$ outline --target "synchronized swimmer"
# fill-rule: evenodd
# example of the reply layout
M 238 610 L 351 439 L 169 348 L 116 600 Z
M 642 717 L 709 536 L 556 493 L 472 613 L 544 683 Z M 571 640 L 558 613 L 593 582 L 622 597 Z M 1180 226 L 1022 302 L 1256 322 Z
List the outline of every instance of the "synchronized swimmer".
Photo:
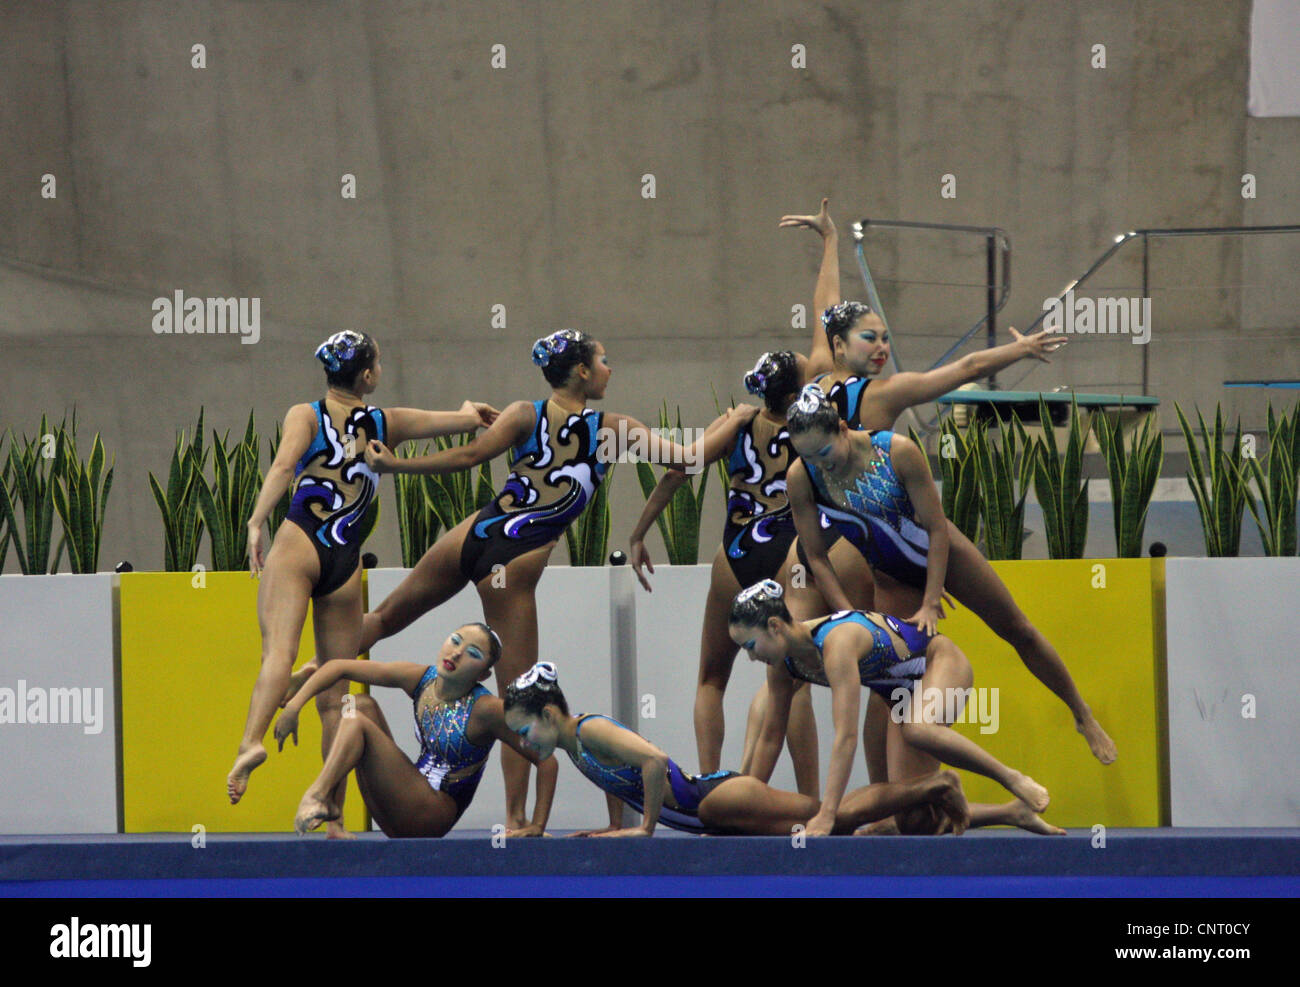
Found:
M 969 695 L 974 671 L 957 644 L 936 631 L 947 593 L 976 613 L 1066 705 L 1099 762 L 1111 763 L 1117 753 L 1053 647 L 1022 613 L 991 566 L 944 516 L 925 455 L 892 427 L 904 411 L 1023 358 L 1046 360 L 1065 340 L 1041 332 L 922 373 L 899 373 L 878 382 L 889 354 L 888 333 L 871 307 L 839 298 L 838 239 L 824 199 L 818 215 L 782 217 L 782 228 L 812 228 L 824 242 L 813 302 L 822 314 L 809 354 L 764 352 L 743 382 L 764 406 L 740 405 L 723 412 L 688 448 L 659 437 L 634 418 L 588 407 L 603 398 L 612 373 L 603 345 L 583 332 L 562 329 L 536 341 L 531 354 L 551 388 L 549 397 L 496 409 L 467 400 L 456 413 L 379 408 L 364 403 L 381 379 L 378 345 L 364 332 L 337 332 L 317 349 L 330 389 L 323 400 L 290 408 L 282 442 L 249 521 L 250 569 L 258 576 L 263 655 L 243 737 L 226 785 L 232 804 L 244 796 L 250 774 L 267 756 L 262 741 L 277 705 L 276 740 L 297 739 L 298 712 L 314 697 L 322 718 L 324 767 L 302 799 L 294 828 L 341 836 L 345 778 L 354 771 L 370 814 L 388 836 L 442 836 L 470 804 L 494 741 L 501 740 L 509 835 L 543 836 L 554 796 L 557 748 L 610 797 L 611 825 L 590 835 L 651 836 L 657 824 L 707 834 L 787 834 L 800 825 L 812 836 L 854 832 L 961 833 L 969 826 L 1014 825 L 1042 835 L 1064 833 L 1038 816 L 1050 802 L 1047 789 L 950 728 L 960 709 L 946 709 L 936 721 L 891 715 L 887 699 L 922 689 Z M 535 590 L 557 541 L 590 504 L 612 461 L 632 447 L 667 467 L 630 536 L 631 562 L 646 590 L 653 570 L 644 536 L 692 469 L 725 459 L 730 479 L 725 530 L 705 602 L 694 721 L 701 775 L 689 775 L 648 740 L 606 716 L 570 714 L 553 665 L 540 661 Z M 366 515 L 383 472 L 446 473 L 470 469 L 510 451 L 510 473 L 491 503 L 444 534 L 376 610 L 362 614 L 359 559 Z M 469 582 L 478 590 L 486 622 L 462 626 L 446 639 L 434 664 L 353 660 L 458 593 Z M 721 770 L 723 695 L 735 657 L 740 649 L 770 667 L 752 708 L 740 772 Z M 404 689 L 412 700 L 421 754 L 414 764 L 400 751 L 377 703 L 368 696 L 350 697 L 356 715 L 340 715 L 349 681 Z M 996 780 L 1016 798 L 1003 806 L 969 805 L 946 763 Z M 810 686 L 831 687 L 834 740 L 822 789 Z M 487 429 L 464 444 L 420 458 L 391 452 L 406 440 L 477 431 Z M 871 785 L 848 792 L 863 686 L 869 691 L 862 738 Z M 260 529 L 293 479 L 291 510 L 265 560 Z M 766 784 L 787 738 L 795 766 L 797 794 Z M 311 599 L 317 655 L 295 673 L 291 668 Z M 526 813 L 529 764 L 539 766 L 535 811 Z M 641 827 L 621 827 L 623 803 L 645 815 Z M 502 700 L 480 684 L 494 673 Z

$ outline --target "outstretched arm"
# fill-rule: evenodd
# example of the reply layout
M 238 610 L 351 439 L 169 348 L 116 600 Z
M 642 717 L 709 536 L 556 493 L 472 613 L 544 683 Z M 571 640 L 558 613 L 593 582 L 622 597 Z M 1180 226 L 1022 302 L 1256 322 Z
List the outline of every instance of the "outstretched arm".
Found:
M 441 436 L 473 432 L 480 427 L 489 427 L 500 413 L 491 406 L 466 400 L 456 412 L 436 411 L 407 408 L 388 408 L 384 410 L 388 428 L 388 446 L 395 448 L 405 441 L 433 438 Z
M 823 241 L 823 255 L 814 292 L 814 309 L 812 321 L 812 336 L 806 373 L 808 379 L 833 369 L 833 356 L 821 320 L 822 315 L 826 309 L 840 301 L 840 275 L 838 255 L 838 232 L 827 210 L 829 198 L 823 198 L 819 212 L 816 216 L 784 215 L 778 225 L 783 228 L 807 227 L 820 234 Z
M 972 353 L 958 360 L 923 373 L 907 372 L 899 373 L 864 391 L 863 403 L 878 402 L 879 415 L 872 418 L 887 418 L 890 424 L 909 407 L 929 402 L 965 384 L 996 372 L 1022 359 L 1031 358 L 1050 363 L 1047 356 L 1066 344 L 1064 336 L 1044 330 L 1029 336 L 1022 335 L 1013 327 L 1009 327 L 1014 342 Z
M 800 543 L 803 548 L 810 572 L 820 593 L 832 611 L 854 609 L 830 562 L 825 546 L 820 523 L 820 513 L 813 498 L 811 481 L 801 460 L 796 460 L 787 470 L 787 494 Z
M 929 464 L 924 454 L 914 442 L 896 433 L 891 441 L 891 456 L 897 475 L 905 487 L 914 509 L 916 522 L 927 531 L 929 538 L 926 583 L 921 608 L 907 620 L 931 636 L 937 632 L 937 620 L 943 617 L 942 598 L 949 552 L 948 521 L 943 513 L 941 499 L 930 472 Z
M 324 663 L 303 685 L 287 704 L 275 723 L 274 734 L 281 751 L 286 740 L 291 734 L 297 744 L 298 715 L 307 701 L 316 695 L 327 690 L 340 680 L 346 680 L 381 686 L 401 688 L 409 694 L 413 693 L 427 669 L 428 665 L 406 662 L 380 662 L 365 660 L 332 660 Z
M 425 456 L 404 458 L 395 456 L 383 443 L 372 441 L 366 446 L 365 455 L 367 465 L 378 473 L 416 473 L 439 474 L 466 470 L 492 459 L 524 440 L 535 424 L 536 418 L 532 402 L 518 401 L 508 406 L 484 433 L 465 445 L 457 446 Z
M 721 457 L 734 441 L 738 431 L 758 413 L 759 409 L 756 405 L 741 404 L 730 409 L 707 427 L 701 438 L 686 448 L 652 431 L 639 421 L 629 416 L 613 413 L 605 414 L 602 433 L 607 432 L 616 445 L 618 457 L 626 454 L 629 450 L 637 452 L 639 458 L 662 465 L 696 473 Z M 602 441 L 611 441 L 602 435 Z

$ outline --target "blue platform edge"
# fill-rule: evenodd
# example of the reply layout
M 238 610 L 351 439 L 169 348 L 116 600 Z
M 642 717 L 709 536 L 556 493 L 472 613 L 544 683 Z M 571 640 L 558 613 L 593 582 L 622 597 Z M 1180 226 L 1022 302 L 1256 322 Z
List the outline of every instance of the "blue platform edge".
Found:
M 656 837 L 652 839 L 510 839 L 502 846 L 486 831 L 458 833 L 440 840 L 392 840 L 369 833 L 349 842 L 278 834 L 208 835 L 202 848 L 191 846 L 191 834 L 0 837 L 0 882 L 45 882 L 363 879 L 380 878 L 545 878 L 606 879 L 611 877 L 838 878 L 999 877 L 1052 878 L 1273 878 L 1292 888 L 1300 874 L 1300 829 L 1110 829 L 1101 848 L 1090 830 L 1077 830 L 1064 837 L 1040 837 L 1009 830 L 974 831 L 961 837 L 846 837 L 810 839 L 801 847 L 788 837 Z

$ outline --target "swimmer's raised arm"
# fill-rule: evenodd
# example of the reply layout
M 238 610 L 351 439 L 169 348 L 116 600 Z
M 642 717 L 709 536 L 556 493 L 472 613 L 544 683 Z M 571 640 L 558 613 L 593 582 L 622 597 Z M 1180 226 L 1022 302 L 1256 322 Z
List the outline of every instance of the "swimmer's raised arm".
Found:
M 808 227 L 821 235 L 823 242 L 823 255 L 814 292 L 812 322 L 812 338 L 805 371 L 807 380 L 832 370 L 834 363 L 832 351 L 821 320 L 822 312 L 840 301 L 840 275 L 838 255 L 838 232 L 828 212 L 828 198 L 823 198 L 817 215 L 784 215 L 778 225 L 783 228 Z

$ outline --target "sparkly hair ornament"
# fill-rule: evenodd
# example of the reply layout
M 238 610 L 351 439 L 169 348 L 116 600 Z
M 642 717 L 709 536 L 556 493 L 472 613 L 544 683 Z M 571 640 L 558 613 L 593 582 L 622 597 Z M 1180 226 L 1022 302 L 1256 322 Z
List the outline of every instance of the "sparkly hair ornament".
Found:
M 779 600 L 783 598 L 784 592 L 783 587 L 777 582 L 769 578 L 761 581 L 741 591 L 736 598 L 736 603 L 744 603 L 756 597 L 760 597 Z
M 515 688 L 521 690 L 529 688 L 540 681 L 544 683 L 553 684 L 557 681 L 558 675 L 557 667 L 553 663 L 544 661 L 538 663 L 517 678 L 514 683 Z
M 802 389 L 795 403 L 795 408 L 806 414 L 813 414 L 828 401 L 824 392 L 818 384 L 810 383 Z
M 822 315 L 823 324 L 828 333 L 836 335 L 843 335 L 859 317 L 873 313 L 871 307 L 865 303 L 854 301 L 842 301 L 825 309 Z
M 541 338 L 535 342 L 532 352 L 532 359 L 535 364 L 543 368 L 547 367 L 554 357 L 564 352 L 571 343 L 577 343 L 582 341 L 583 335 L 580 331 L 571 329 L 563 329 Z
M 315 351 L 315 355 L 332 374 L 341 370 L 342 365 L 355 357 L 359 348 L 365 343 L 363 335 L 353 330 L 346 330 L 334 334 L 324 341 Z
M 744 626 L 755 627 L 764 625 L 770 619 L 775 617 L 789 622 L 792 618 L 783 599 L 784 593 L 783 587 L 777 582 L 769 578 L 761 581 L 743 590 L 734 598 L 730 611 L 730 622 Z
M 749 394 L 763 397 L 769 377 L 774 373 L 776 369 L 771 352 L 765 352 L 758 360 L 751 371 L 744 377 L 744 385 Z

